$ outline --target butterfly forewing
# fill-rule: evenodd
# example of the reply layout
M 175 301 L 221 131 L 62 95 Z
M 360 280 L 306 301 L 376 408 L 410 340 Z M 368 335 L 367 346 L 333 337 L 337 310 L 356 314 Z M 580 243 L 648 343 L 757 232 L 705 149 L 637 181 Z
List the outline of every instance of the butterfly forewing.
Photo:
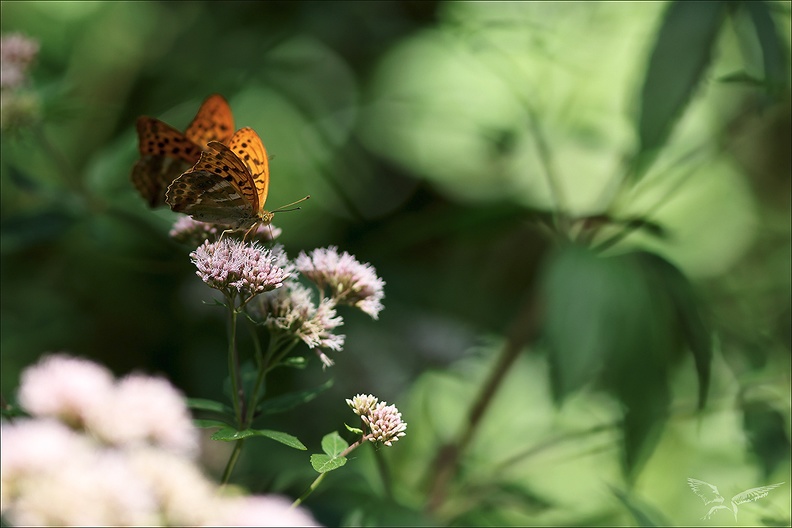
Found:
M 217 93 L 207 98 L 202 104 L 196 116 L 185 131 L 185 136 L 205 150 L 210 141 L 217 141 L 227 144 L 234 132 L 234 122 L 231 110 L 225 99 Z
M 259 136 L 253 129 L 248 127 L 238 130 L 229 141 L 229 148 L 246 166 L 252 179 L 257 196 L 255 211 L 259 212 L 263 210 L 268 194 L 269 178 L 269 170 L 267 152 Z

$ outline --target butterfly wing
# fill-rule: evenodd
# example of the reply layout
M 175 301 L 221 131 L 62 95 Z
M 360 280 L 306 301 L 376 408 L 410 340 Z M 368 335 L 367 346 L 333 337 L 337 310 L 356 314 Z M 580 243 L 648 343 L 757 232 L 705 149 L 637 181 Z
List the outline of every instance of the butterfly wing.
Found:
M 757 500 L 765 497 L 768 495 L 769 491 L 780 486 L 785 483 L 782 482 L 766 486 L 754 488 L 744 491 L 734 496 L 731 501 L 736 504 L 740 504 Z
M 210 142 L 197 163 L 188 171 L 177 178 L 168 189 L 166 199 L 172 210 L 190 215 L 196 220 L 228 226 L 234 229 L 249 227 L 257 219 L 258 197 L 253 178 L 247 166 L 229 148 L 218 142 Z
M 217 94 L 210 96 L 203 102 L 191 124 L 186 129 L 185 136 L 198 145 L 205 149 L 210 141 L 216 141 L 227 144 L 234 132 L 234 120 L 230 107 L 224 98 Z
M 165 194 L 168 187 L 181 173 L 188 169 L 199 160 L 201 149 L 182 133 L 158 119 L 144 116 L 138 119 L 137 124 L 140 158 L 136 163 L 131 174 L 132 182 L 151 207 L 156 207 L 165 203 Z
M 250 173 L 257 196 L 257 205 L 255 210 L 257 213 L 262 211 L 268 195 L 269 179 L 269 170 L 267 152 L 259 136 L 252 128 L 246 127 L 235 132 L 229 143 L 229 148 L 245 165 Z

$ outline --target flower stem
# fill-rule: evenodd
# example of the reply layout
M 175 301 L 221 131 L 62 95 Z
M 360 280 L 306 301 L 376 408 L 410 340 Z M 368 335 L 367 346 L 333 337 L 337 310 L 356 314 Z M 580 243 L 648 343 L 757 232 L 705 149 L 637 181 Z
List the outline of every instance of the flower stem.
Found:
M 468 418 L 456 440 L 440 447 L 430 470 L 432 475 L 427 506 L 429 512 L 437 511 L 445 500 L 448 489 L 457 473 L 462 455 L 473 439 L 486 412 L 489 408 L 498 389 L 499 389 L 524 346 L 532 340 L 538 330 L 537 321 L 537 306 L 534 297 L 529 293 L 515 319 L 503 349 L 494 367 L 468 412 Z
M 244 439 L 240 439 L 235 442 L 234 448 L 225 468 L 222 477 L 221 481 L 221 485 L 225 485 L 229 482 L 231 474 L 240 455 L 244 441 Z

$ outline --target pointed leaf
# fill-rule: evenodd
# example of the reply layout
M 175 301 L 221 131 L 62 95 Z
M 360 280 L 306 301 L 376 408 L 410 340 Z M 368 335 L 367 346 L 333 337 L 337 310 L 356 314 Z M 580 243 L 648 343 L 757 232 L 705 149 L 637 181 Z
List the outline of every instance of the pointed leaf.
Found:
M 286 433 L 277 431 L 267 430 L 247 429 L 243 431 L 238 431 L 230 427 L 226 427 L 214 433 L 211 437 L 213 440 L 226 441 L 235 441 L 254 436 L 263 436 L 271 439 L 298 450 L 307 450 L 307 448 L 295 437 Z
M 231 408 L 224 404 L 213 400 L 197 398 L 187 398 L 187 406 L 191 409 L 215 412 L 227 414 L 231 414 L 233 412 Z
M 355 427 L 350 426 L 345 423 L 344 425 L 346 429 L 354 434 L 363 435 L 363 430 L 360 429 Z
M 715 1 L 684 1 L 676 0 L 669 5 L 658 33 L 645 75 L 640 97 L 640 105 L 637 127 L 639 138 L 638 170 L 635 177 L 641 177 L 658 150 L 664 143 L 694 93 L 710 62 L 713 47 L 718 33 L 725 18 L 727 2 Z
M 761 47 L 764 71 L 764 83 L 769 93 L 776 95 L 784 92 L 784 88 L 789 85 L 789 59 L 787 50 L 782 41 L 769 9 L 768 3 L 764 1 L 741 2 L 748 11 L 755 28 L 756 34 Z
M 317 387 L 298 392 L 291 393 L 283 395 L 267 400 L 261 404 L 259 408 L 262 415 L 269 415 L 287 411 L 299 405 L 307 403 L 313 400 L 320 394 L 333 386 L 333 378 L 329 378 L 328 381 Z
M 194 419 L 193 422 L 196 427 L 201 428 L 210 428 L 215 427 L 226 428 L 230 425 L 218 420 L 200 419 Z

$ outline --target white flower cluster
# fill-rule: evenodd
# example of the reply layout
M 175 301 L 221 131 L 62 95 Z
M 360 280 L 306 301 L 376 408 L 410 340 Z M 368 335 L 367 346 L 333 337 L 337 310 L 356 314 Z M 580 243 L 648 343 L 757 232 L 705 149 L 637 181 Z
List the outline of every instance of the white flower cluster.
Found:
M 31 417 L 2 423 L 2 448 L 0 454 L 0 511 L 11 525 L 74 526 L 318 526 L 305 510 L 291 509 L 289 501 L 279 497 L 255 496 L 224 496 L 217 485 L 207 478 L 196 463 L 198 436 L 181 395 L 166 380 L 135 374 L 116 381 L 108 370 L 96 363 L 61 354 L 46 357 L 23 372 L 18 400 Z

